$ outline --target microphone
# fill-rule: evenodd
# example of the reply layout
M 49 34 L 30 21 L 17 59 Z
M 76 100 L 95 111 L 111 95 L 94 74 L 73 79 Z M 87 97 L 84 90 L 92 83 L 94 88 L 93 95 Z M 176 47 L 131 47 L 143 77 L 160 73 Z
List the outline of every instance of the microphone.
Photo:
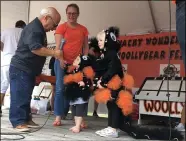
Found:
M 62 50 L 64 43 L 65 45 L 66 40 L 63 38 L 62 38 L 60 46 L 60 50 Z
M 60 49 L 61 51 L 66 41 L 63 37 L 60 44 L 60 48 L 59 46 Z M 65 67 L 67 63 L 66 64 L 66 60 L 64 63 L 65 63 Z

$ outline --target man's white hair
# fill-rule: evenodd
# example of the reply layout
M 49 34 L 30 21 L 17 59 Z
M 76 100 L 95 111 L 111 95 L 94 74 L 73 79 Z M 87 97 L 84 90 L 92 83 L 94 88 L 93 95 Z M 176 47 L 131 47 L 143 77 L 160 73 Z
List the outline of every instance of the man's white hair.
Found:
M 45 8 L 43 9 L 42 9 L 40 13 L 40 17 L 47 16 L 47 15 L 51 16 L 52 14 L 52 10 L 48 9 L 50 8 Z

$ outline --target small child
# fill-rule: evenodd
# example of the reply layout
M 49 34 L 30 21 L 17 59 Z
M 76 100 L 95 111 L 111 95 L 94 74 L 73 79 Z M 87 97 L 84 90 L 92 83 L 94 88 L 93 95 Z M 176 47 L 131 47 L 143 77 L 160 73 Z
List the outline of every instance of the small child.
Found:
M 122 66 L 122 65 L 118 56 L 118 52 L 120 48 L 120 45 L 117 39 L 119 35 L 119 29 L 116 27 L 110 27 L 110 28 L 99 33 L 98 33 L 97 37 L 98 41 L 98 45 L 101 53 L 100 58 L 96 63 L 97 67 L 95 72 L 97 73 L 97 71 L 102 70 L 101 72 L 103 72 L 99 75 L 99 79 L 97 82 L 97 89 L 94 91 L 95 99 L 98 103 L 106 103 L 108 111 L 108 126 L 105 128 L 101 130 L 96 131 L 95 133 L 100 136 L 105 137 L 117 138 L 118 136 L 118 129 L 122 129 L 124 124 L 124 121 L 127 120 L 127 116 L 132 112 L 132 96 L 128 91 L 124 91 L 122 80 L 124 77 Z
M 68 100 L 70 100 L 71 109 L 75 122 L 75 126 L 73 126 L 70 130 L 75 133 L 79 133 L 81 129 L 86 127 L 84 119 L 85 116 L 87 116 L 88 108 L 88 101 L 91 94 L 91 88 L 94 75 L 93 69 L 92 69 L 89 57 L 87 56 L 79 56 L 74 60 L 73 65 L 67 67 L 66 74 L 64 78 L 65 90 L 65 95 Z

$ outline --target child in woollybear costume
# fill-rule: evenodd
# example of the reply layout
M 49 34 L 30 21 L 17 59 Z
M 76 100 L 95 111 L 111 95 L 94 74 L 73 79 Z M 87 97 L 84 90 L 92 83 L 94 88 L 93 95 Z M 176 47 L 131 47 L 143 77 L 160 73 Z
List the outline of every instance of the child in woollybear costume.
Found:
M 108 111 L 108 127 L 98 131 L 96 131 L 96 134 L 100 136 L 107 137 L 111 137 L 115 138 L 118 137 L 118 131 L 119 127 L 121 129 L 123 124 L 122 124 L 127 116 L 132 113 L 133 107 L 132 108 L 133 102 L 133 98 L 132 94 L 125 88 L 131 89 L 134 83 L 133 77 L 127 74 L 124 76 L 122 68 L 122 65 L 118 56 L 118 52 L 120 49 L 120 44 L 117 39 L 119 35 L 119 29 L 116 27 L 111 27 L 109 28 L 99 33 L 98 32 L 97 38 L 99 47 L 101 52 L 100 59 L 96 61 L 96 62 L 99 67 L 97 67 L 96 72 L 102 68 L 102 73 L 97 82 L 97 88 L 94 92 L 95 100 L 99 103 L 104 103 L 107 105 Z M 101 67 L 99 66 L 101 63 Z
M 184 136 L 178 131 L 174 129 L 171 129 L 171 137 L 170 135 L 170 131 L 169 127 L 156 127 L 139 125 L 135 125 L 131 123 L 130 116 L 133 111 L 133 97 L 131 91 L 134 85 L 134 80 L 132 76 L 126 73 L 124 74 L 122 70 L 122 66 L 120 60 L 118 56 L 118 52 L 121 47 L 117 39 L 119 35 L 119 29 L 116 27 L 111 27 L 97 34 L 98 44 L 100 49 L 102 53 L 99 60 L 98 58 L 96 62 L 97 67 L 93 66 L 95 73 L 100 71 L 100 64 L 102 64 L 103 72 L 96 85 L 97 89 L 94 91 L 95 99 L 98 103 L 103 103 L 107 104 L 108 112 L 108 127 L 98 131 L 95 131 L 97 135 L 105 137 L 111 137 L 115 138 L 118 137 L 118 128 L 127 133 L 134 138 L 138 139 L 159 140 L 168 140 L 170 139 L 175 141 L 179 141 L 183 140 Z
M 65 69 L 64 84 L 64 92 L 67 99 L 70 100 L 72 115 L 74 118 L 75 122 L 75 126 L 73 126 L 70 130 L 75 133 L 79 133 L 82 128 L 85 128 L 86 125 L 84 121 L 84 117 L 87 116 L 88 108 L 88 101 L 91 95 L 93 80 L 95 74 L 91 66 L 91 61 L 89 57 L 80 55 L 76 58 L 71 66 L 67 66 L 66 71 Z

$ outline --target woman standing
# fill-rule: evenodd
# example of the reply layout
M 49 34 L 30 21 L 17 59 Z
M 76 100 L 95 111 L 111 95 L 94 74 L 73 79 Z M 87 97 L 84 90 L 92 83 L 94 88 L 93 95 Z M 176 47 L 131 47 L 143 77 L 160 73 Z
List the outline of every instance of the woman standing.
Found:
M 66 63 L 68 64 L 72 64 L 75 59 L 78 55 L 84 53 L 82 54 L 87 55 L 89 47 L 88 46 L 88 32 L 87 28 L 77 22 L 78 17 L 80 13 L 79 8 L 77 4 L 69 4 L 66 9 L 67 20 L 68 21 L 58 26 L 55 33 L 56 49 L 59 50 L 60 48 L 60 44 L 63 37 L 65 39 L 65 43 L 62 50 L 63 50 L 63 55 L 60 60 L 61 61 L 57 60 L 55 62 L 55 66 L 56 82 L 55 100 L 54 103 L 54 113 L 56 116 L 56 118 L 53 124 L 55 126 L 61 126 L 61 116 L 65 117 L 68 113 L 69 107 L 69 101 L 66 100 L 63 93 L 63 86 L 64 68 Z

